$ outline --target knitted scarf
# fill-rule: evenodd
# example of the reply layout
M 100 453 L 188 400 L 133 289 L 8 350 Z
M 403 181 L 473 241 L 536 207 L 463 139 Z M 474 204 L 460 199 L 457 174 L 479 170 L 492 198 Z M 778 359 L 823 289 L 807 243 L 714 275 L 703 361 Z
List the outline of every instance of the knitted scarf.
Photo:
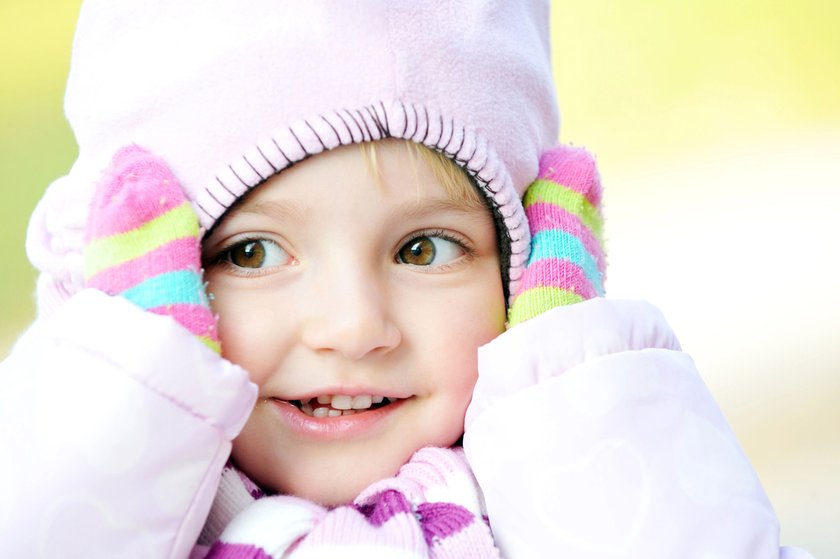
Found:
M 425 448 L 418 451 L 395 477 L 379 481 L 368 487 L 350 504 L 329 509 L 303 499 L 287 496 L 268 496 L 232 464 L 225 467 L 219 488 L 198 544 L 210 547 L 205 559 L 301 559 L 331 556 L 410 559 L 498 558 L 499 554 L 482 511 L 481 493 L 460 449 Z

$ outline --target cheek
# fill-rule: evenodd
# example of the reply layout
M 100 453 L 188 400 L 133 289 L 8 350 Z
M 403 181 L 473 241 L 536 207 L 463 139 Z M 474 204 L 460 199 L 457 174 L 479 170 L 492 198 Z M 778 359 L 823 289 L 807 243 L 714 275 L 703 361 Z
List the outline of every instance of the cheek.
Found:
M 462 359 L 469 364 L 471 372 L 469 390 L 470 396 L 478 375 L 477 366 L 477 351 L 479 347 L 488 343 L 504 332 L 505 328 L 506 311 L 503 292 L 500 281 L 490 285 L 485 289 L 477 292 L 470 301 L 470 307 L 459 313 L 458 332 L 453 334 L 455 339 L 460 339 L 465 349 Z
M 213 310 L 218 316 L 218 329 L 222 347 L 222 356 L 247 370 L 253 382 L 261 386 L 277 365 L 274 358 L 282 343 L 282 332 L 272 305 L 261 296 L 253 292 L 222 287 L 217 287 L 213 290 L 214 298 L 211 304 Z
M 465 295 L 456 316 L 462 339 L 468 340 L 476 348 L 489 342 L 505 330 L 506 311 L 503 288 L 498 274 L 495 269 L 492 279 L 482 283 L 479 289 L 474 290 Z
M 469 401 L 477 378 L 477 349 L 495 338 L 505 330 L 505 308 L 503 294 L 500 283 L 490 283 L 486 289 L 474 289 L 444 301 L 435 317 L 431 317 L 425 312 L 427 322 L 425 332 L 434 332 L 433 348 L 426 354 L 437 362 L 432 365 L 439 373 L 441 377 L 435 380 L 450 391 L 452 403 L 463 402 L 464 408 Z

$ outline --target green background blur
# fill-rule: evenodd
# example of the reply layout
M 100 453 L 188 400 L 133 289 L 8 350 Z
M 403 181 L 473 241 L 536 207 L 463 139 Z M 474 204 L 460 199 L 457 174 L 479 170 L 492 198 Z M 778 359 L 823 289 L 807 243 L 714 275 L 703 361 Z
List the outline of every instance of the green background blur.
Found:
M 782 522 L 782 542 L 808 548 L 819 558 L 837 557 L 840 550 L 840 382 L 840 266 L 837 262 L 840 222 L 840 1 L 779 2 L 751 0 L 621 1 L 594 0 L 590 2 L 553 2 L 553 51 L 564 141 L 586 146 L 598 155 L 605 189 L 611 296 L 649 299 L 661 307 L 695 360 L 754 464 Z M 8 258 L 0 274 L 0 357 L 34 316 L 33 287 L 35 274 L 25 259 L 24 240 L 28 215 L 50 181 L 68 171 L 77 149 L 63 116 L 62 99 L 79 0 L 2 0 L 0 11 L 0 182 L 4 195 L 0 211 L 0 253 Z

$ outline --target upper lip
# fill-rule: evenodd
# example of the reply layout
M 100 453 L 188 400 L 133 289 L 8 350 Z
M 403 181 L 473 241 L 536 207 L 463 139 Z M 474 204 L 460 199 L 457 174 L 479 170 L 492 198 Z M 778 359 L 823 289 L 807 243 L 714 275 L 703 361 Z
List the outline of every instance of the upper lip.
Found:
M 301 410 L 306 415 L 317 417 L 333 417 L 337 415 L 347 415 L 369 410 L 373 410 L 399 402 L 405 401 L 405 397 L 387 396 L 380 394 L 363 393 L 352 396 L 348 394 L 322 394 L 316 397 L 303 397 L 299 399 L 293 399 L 286 402 Z
M 275 399 L 287 401 L 303 401 L 326 395 L 344 395 L 352 397 L 362 395 L 381 396 L 396 399 L 405 399 L 409 398 L 413 395 L 402 391 L 394 391 L 382 388 L 344 388 L 327 388 L 307 391 L 307 392 L 282 396 L 274 396 Z

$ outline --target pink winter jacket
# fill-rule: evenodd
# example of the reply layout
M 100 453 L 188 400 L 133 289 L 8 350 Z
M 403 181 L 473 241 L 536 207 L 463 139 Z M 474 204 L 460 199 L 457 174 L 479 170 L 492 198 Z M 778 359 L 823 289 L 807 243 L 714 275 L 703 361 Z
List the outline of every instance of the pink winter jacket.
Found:
M 795 548 L 779 548 L 778 522 L 752 468 L 688 356 L 680 352 L 676 339 L 657 310 L 644 303 L 596 299 L 554 310 L 510 330 L 479 350 L 479 379 L 467 417 L 464 450 L 484 493 L 487 514 L 502 557 L 655 558 L 805 559 L 812 556 Z M 48 318 L 38 321 L 22 336 L 0 369 L 0 557 L 185 558 L 193 552 L 234 438 L 248 417 L 258 392 L 243 370 L 212 353 L 173 320 L 141 311 L 126 301 L 84 289 Z

